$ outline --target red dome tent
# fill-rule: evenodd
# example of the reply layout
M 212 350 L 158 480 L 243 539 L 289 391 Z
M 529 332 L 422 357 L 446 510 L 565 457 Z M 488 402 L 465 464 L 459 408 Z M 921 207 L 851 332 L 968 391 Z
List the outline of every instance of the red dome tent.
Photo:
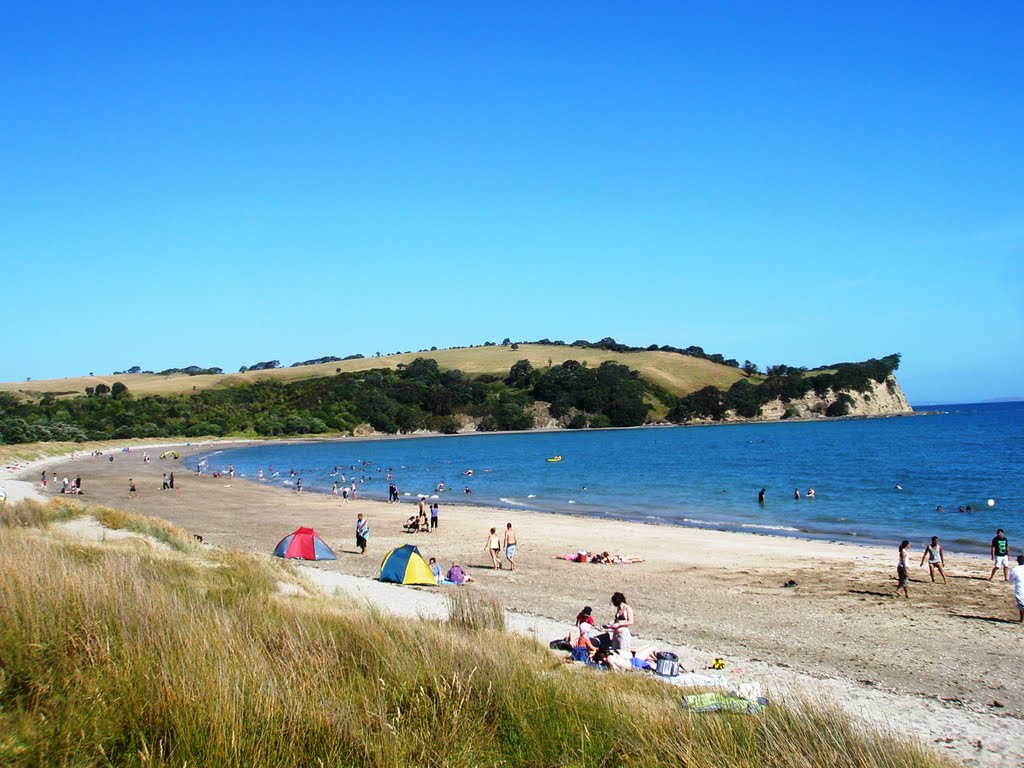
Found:
M 286 536 L 279 542 L 274 551 L 274 555 L 279 557 L 312 560 L 335 560 L 336 556 L 331 549 L 312 528 L 301 527 L 292 533 Z

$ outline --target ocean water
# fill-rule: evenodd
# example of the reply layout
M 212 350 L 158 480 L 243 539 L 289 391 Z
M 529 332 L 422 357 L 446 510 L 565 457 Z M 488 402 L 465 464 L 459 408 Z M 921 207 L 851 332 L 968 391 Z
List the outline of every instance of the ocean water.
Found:
M 389 469 L 403 501 L 416 501 L 421 494 L 444 506 L 460 503 L 843 541 L 890 544 L 906 538 L 917 544 L 936 534 L 951 551 L 985 552 L 996 528 L 1004 528 L 1014 550 L 1024 545 L 1024 402 L 938 406 L 929 415 L 858 420 L 459 436 L 260 445 L 214 451 L 189 459 L 193 469 L 202 461 L 205 472 L 235 467 L 236 475 L 254 481 L 261 467 L 268 483 L 294 489 L 294 480 L 301 476 L 305 491 L 330 493 L 333 481 L 356 481 L 359 497 L 387 500 Z M 761 487 L 767 488 L 765 504 L 756 502 Z M 970 505 L 974 512 L 958 513 L 958 507 Z M 808 487 L 815 488 L 815 499 L 806 498 Z M 558 462 L 545 461 L 556 454 L 564 457 Z

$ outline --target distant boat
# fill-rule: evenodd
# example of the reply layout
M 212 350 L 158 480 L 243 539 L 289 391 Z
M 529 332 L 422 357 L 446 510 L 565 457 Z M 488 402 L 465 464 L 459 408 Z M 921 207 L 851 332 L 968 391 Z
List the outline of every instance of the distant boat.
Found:
M 563 456 L 559 455 L 557 455 L 546 459 L 547 462 L 558 462 L 562 461 Z

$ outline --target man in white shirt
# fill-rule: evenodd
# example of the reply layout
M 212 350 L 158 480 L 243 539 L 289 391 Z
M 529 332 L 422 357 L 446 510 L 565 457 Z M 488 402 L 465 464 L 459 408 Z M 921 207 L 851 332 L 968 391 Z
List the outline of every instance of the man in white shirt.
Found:
M 1008 579 L 1014 588 L 1014 595 L 1016 604 L 1019 614 L 1019 622 L 1024 624 L 1024 555 L 1017 555 L 1017 562 L 1019 564 L 1010 570 Z

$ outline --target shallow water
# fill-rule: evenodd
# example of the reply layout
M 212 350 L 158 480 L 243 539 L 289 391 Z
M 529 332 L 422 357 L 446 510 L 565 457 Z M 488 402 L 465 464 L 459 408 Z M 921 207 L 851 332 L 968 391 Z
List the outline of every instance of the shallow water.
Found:
M 333 481 L 356 480 L 359 497 L 387 500 L 389 467 L 403 501 L 424 495 L 443 505 L 462 503 L 817 538 L 889 544 L 907 537 L 916 544 L 938 534 L 950 551 L 986 552 L 996 528 L 1004 528 L 1012 546 L 1024 542 L 1021 511 L 1024 506 L 1024 402 L 941 406 L 937 415 L 861 420 L 507 434 L 261 445 L 216 451 L 189 460 L 192 467 L 204 460 L 207 472 L 235 465 L 236 475 L 255 481 L 258 468 L 264 468 L 265 482 L 292 488 L 300 475 L 306 491 L 330 492 Z M 756 503 L 759 488 L 767 488 L 765 505 Z M 973 507 L 973 514 L 958 514 L 960 505 Z M 806 499 L 807 488 L 814 487 L 817 497 Z M 545 461 L 556 454 L 564 458 L 559 462 Z M 802 499 L 792 498 L 797 487 Z

